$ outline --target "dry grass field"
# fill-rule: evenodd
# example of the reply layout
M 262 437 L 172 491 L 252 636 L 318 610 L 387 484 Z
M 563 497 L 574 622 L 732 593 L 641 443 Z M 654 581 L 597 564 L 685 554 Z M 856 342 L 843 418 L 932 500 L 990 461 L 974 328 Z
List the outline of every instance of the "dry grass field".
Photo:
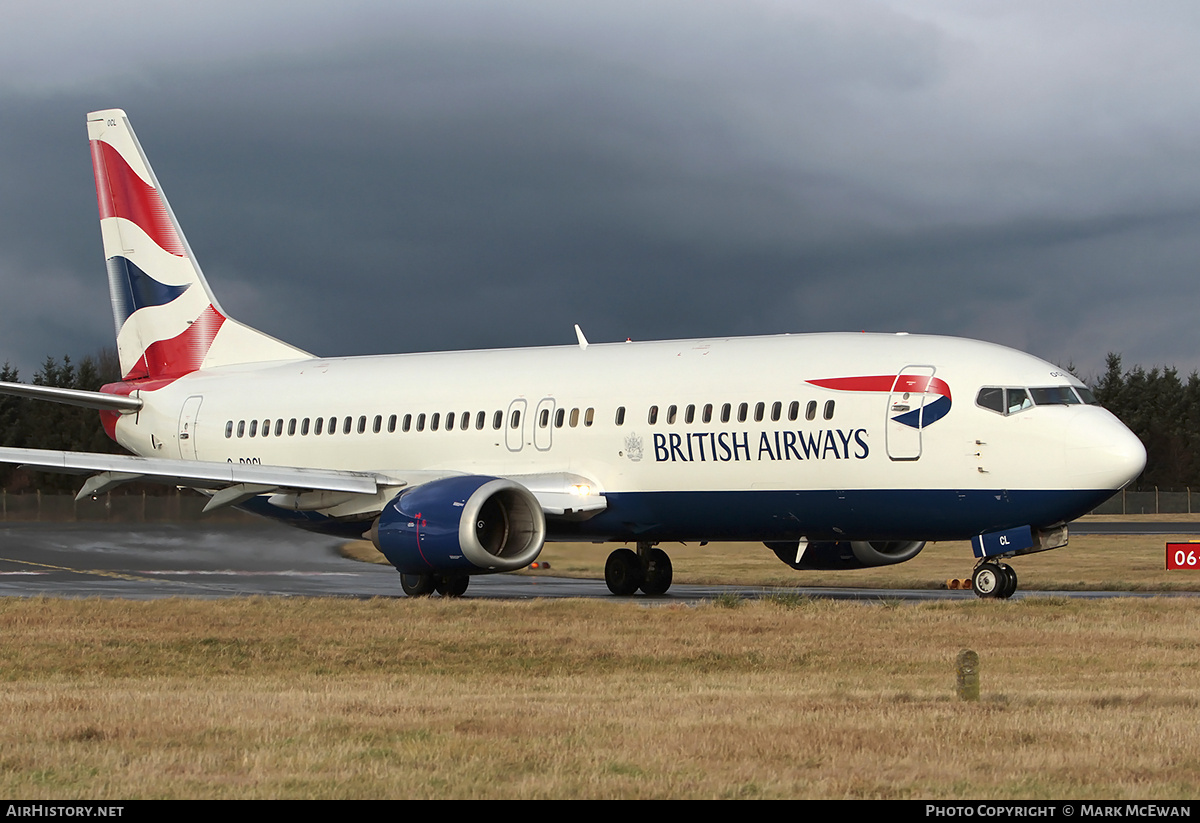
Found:
M 885 598 L 873 603 L 822 600 L 784 593 L 749 602 L 728 598 L 696 606 L 642 600 L 536 601 L 263 598 L 153 601 L 0 598 L 0 797 L 53 799 L 214 798 L 695 798 L 1197 799 L 1200 768 L 1200 601 L 1189 597 L 1072 601 L 1064 598 L 906 603 Z M 1161 571 L 1162 537 L 1134 549 L 1129 538 L 1079 538 L 1068 549 L 1017 560 L 1024 587 L 1184 586 L 1193 574 Z M 785 568 L 766 551 L 742 556 L 687 548 L 674 550 L 678 578 L 741 580 L 779 574 L 792 585 L 815 581 Z M 934 545 L 911 564 L 877 572 L 887 585 L 937 585 L 938 578 L 970 571 L 969 549 Z M 982 699 L 970 704 L 955 697 L 954 657 L 964 647 L 981 657 Z M 588 573 L 589 560 L 574 555 L 552 561 L 556 572 Z M 863 579 L 833 574 L 826 582 L 863 586 Z
M 913 604 L 836 602 L 784 595 L 757 601 L 649 607 L 628 601 L 333 600 L 246 598 L 214 602 L 0 599 L 0 796 L 8 798 L 727 798 L 1196 798 L 1200 757 L 1200 604 L 1192 599 L 1073 601 L 1058 598 Z M 955 697 L 954 657 L 965 646 L 981 656 L 982 700 L 966 704 Z

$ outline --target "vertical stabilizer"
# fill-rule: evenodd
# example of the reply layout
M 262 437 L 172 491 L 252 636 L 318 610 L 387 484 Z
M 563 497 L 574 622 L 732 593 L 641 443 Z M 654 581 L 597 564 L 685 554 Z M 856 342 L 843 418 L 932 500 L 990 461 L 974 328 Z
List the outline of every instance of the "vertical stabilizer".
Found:
M 212 293 L 122 109 L 111 109 L 88 114 L 88 126 L 101 226 L 122 375 L 125 380 L 176 377 L 204 368 L 243 363 L 310 358 L 305 352 L 228 318 Z

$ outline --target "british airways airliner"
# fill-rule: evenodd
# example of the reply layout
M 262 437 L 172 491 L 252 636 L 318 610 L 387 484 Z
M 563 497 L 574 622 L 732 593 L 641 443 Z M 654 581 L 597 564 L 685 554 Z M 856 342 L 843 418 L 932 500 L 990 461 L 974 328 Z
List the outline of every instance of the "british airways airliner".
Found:
M 238 322 L 219 306 L 122 110 L 89 113 L 88 126 L 122 379 L 97 393 L 2 383 L 2 392 L 97 408 L 107 433 L 132 456 L 0 448 L 2 461 L 88 476 L 78 495 L 97 495 L 131 480 L 194 487 L 209 496 L 206 510 L 235 505 L 312 531 L 368 537 L 397 569 L 406 594 L 462 595 L 471 576 L 521 569 L 535 560 L 547 540 L 624 543 L 607 560 L 605 579 L 613 594 L 663 594 L 672 582 L 672 566 L 664 542 L 759 541 L 795 570 L 884 566 L 913 559 L 928 540 L 973 540 L 974 589 L 982 597 L 1010 597 L 1018 584 L 1007 558 L 1066 545 L 1068 522 L 1094 508 L 1141 473 L 1147 456 L 1141 442 L 1072 375 L 1047 362 L 1005 347 L 966 339 L 901 334 L 816 334 L 591 344 L 576 326 L 576 345 L 321 359 Z

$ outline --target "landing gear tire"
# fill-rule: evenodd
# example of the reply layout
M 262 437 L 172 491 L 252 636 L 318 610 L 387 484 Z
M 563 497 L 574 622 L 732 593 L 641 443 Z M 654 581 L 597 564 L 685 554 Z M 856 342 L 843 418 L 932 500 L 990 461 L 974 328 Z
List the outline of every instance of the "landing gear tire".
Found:
M 672 582 L 673 570 L 669 556 L 663 551 L 659 549 L 650 549 L 645 555 L 645 566 L 644 579 L 640 587 L 645 594 L 655 596 L 665 594 Z
M 643 583 L 645 574 L 642 563 L 636 552 L 624 548 L 613 551 L 609 556 L 605 568 L 605 581 L 612 594 L 620 596 L 626 596 L 634 594 Z
M 1007 599 L 1015 593 L 1018 583 L 1015 571 L 1008 564 L 987 562 L 981 565 L 974 572 L 972 580 L 972 587 L 978 597 L 990 599 Z
M 1003 584 L 996 596 L 1001 599 L 1008 599 L 1016 592 L 1018 585 L 1018 581 L 1016 573 L 1012 568 L 1006 564 L 998 564 L 1004 578 Z
M 435 587 L 438 593 L 444 597 L 459 597 L 463 595 L 469 586 L 470 576 L 463 574 L 455 574 L 441 577 Z
M 408 597 L 423 597 L 432 594 L 439 582 L 436 576 L 429 574 L 407 574 L 401 573 L 401 588 Z

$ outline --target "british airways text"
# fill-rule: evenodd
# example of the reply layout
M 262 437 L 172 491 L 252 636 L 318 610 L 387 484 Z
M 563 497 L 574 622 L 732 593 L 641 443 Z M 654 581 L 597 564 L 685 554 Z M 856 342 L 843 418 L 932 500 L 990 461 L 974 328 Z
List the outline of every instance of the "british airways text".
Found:
M 850 459 L 865 459 L 869 453 L 866 428 L 848 430 L 837 429 L 810 431 L 789 431 L 761 432 L 754 447 L 749 432 L 654 433 L 655 462 L 707 462 Z

